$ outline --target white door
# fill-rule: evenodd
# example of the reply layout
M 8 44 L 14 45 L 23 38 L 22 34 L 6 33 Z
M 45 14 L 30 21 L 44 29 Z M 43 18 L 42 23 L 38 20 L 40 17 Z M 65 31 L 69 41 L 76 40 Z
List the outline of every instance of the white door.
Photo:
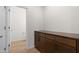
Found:
M 5 7 L 1 6 L 0 7 L 0 53 L 6 52 L 6 39 L 7 41 L 6 36 L 6 13 L 5 15 L 6 11 Z
M 10 36 L 11 42 L 16 41 L 22 40 L 26 40 L 26 9 L 20 8 L 21 7 L 17 7 L 13 6 L 15 7 L 10 7 L 10 25 L 11 29 L 10 32 Z

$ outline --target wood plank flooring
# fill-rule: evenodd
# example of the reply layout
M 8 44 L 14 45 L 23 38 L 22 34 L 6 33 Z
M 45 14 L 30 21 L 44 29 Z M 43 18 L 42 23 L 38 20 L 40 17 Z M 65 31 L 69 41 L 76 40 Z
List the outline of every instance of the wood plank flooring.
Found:
M 11 43 L 11 48 L 10 46 L 11 53 L 39 53 L 39 51 L 35 48 L 27 49 L 26 42 L 27 41 L 24 40 L 20 41 L 15 41 Z

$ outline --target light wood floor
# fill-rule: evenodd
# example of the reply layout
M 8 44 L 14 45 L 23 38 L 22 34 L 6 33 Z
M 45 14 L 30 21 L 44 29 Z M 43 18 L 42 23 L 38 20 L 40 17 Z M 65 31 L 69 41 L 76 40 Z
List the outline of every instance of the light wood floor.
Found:
M 11 43 L 11 48 L 10 46 L 11 53 L 39 53 L 39 52 L 36 48 L 28 49 L 26 47 L 26 41 L 24 40 L 20 41 L 15 41 Z

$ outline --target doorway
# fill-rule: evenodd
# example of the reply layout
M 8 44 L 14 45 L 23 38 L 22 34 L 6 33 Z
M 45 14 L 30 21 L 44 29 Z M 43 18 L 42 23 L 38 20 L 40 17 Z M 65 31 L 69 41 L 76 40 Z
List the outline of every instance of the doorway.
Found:
M 18 52 L 26 49 L 27 48 L 26 44 L 27 45 L 26 43 L 27 39 L 26 41 L 27 37 L 26 26 L 26 9 L 19 7 L 10 7 L 10 43 L 11 47 L 10 45 L 10 51 L 13 52 Z

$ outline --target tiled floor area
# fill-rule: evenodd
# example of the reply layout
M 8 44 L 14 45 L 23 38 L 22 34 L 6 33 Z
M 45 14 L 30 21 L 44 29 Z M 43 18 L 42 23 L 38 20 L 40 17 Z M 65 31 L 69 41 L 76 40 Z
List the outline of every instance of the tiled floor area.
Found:
M 26 47 L 26 41 L 24 40 L 22 41 L 16 41 L 11 43 L 11 49 L 10 47 L 11 53 L 39 53 L 39 52 L 36 48 L 28 49 Z

